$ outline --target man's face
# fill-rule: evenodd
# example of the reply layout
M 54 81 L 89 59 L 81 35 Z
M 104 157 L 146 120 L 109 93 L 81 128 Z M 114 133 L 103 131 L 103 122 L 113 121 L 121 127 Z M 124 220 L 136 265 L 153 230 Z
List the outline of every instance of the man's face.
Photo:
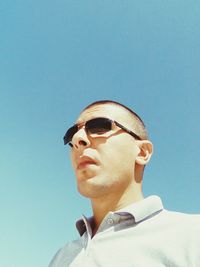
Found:
M 110 194 L 122 194 L 130 187 L 132 182 L 133 182 L 135 169 L 135 160 L 140 151 L 138 143 L 140 142 L 136 140 L 130 135 L 116 126 L 114 126 L 113 129 L 104 135 L 93 137 L 86 133 L 84 127 L 80 128 L 78 132 L 74 135 L 72 140 L 73 146 L 71 153 L 72 166 L 73 166 L 77 179 L 78 190 L 83 195 L 90 198 L 95 198 L 104 196 Z M 130 129 L 131 121 L 133 119 L 124 109 L 119 106 L 111 104 L 99 104 L 91 107 L 82 112 L 77 121 L 78 125 L 91 119 L 99 117 L 104 117 L 109 118 L 118 122 Z

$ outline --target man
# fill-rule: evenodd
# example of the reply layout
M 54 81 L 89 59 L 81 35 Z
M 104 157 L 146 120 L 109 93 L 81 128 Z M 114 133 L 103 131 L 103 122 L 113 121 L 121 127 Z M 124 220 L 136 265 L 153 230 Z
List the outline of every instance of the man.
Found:
M 98 101 L 85 108 L 80 115 L 76 124 L 66 132 L 63 143 L 71 145 L 71 160 L 76 175 L 78 191 L 83 195 L 91 200 L 93 214 L 91 218 L 83 217 L 76 225 L 80 235 L 79 239 L 68 244 L 57 252 L 49 267 L 113 267 L 165 267 L 200 267 L 200 215 L 190 215 L 167 211 L 163 208 L 161 200 L 158 196 L 143 197 L 142 190 L 142 183 L 144 168 L 152 156 L 153 146 L 149 140 L 144 124 L 139 116 L 134 112 L 120 103 L 109 101 Z

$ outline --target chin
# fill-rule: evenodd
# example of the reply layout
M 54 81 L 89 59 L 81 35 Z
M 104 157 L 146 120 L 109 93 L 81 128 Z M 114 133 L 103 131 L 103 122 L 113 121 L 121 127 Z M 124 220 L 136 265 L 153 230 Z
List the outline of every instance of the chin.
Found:
M 84 169 L 86 170 L 80 170 L 76 172 L 77 181 L 79 182 L 86 181 L 90 179 L 95 178 L 97 176 L 96 172 L 95 172 L 92 170 L 88 170 Z
M 109 194 L 111 191 L 111 186 L 110 184 L 106 184 L 104 180 L 104 183 L 99 176 L 95 176 L 79 181 L 77 185 L 79 193 L 84 196 L 88 198 L 94 198 L 101 197 L 101 196 Z

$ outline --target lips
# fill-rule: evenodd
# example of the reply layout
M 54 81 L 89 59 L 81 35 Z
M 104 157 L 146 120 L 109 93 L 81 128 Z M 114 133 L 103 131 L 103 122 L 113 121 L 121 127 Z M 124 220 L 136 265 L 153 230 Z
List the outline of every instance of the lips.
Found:
M 83 156 L 79 158 L 78 161 L 77 165 L 77 169 L 82 169 L 88 166 L 89 165 L 97 165 L 97 161 L 90 157 L 86 156 Z

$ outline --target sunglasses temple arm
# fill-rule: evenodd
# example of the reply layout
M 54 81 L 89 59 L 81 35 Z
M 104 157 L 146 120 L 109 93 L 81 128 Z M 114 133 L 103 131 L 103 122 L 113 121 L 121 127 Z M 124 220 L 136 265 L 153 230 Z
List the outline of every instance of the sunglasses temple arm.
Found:
M 122 129 L 128 133 L 136 139 L 139 140 L 141 140 L 141 138 L 136 134 L 132 131 L 128 129 L 119 123 L 115 121 L 114 122 L 115 124 Z

